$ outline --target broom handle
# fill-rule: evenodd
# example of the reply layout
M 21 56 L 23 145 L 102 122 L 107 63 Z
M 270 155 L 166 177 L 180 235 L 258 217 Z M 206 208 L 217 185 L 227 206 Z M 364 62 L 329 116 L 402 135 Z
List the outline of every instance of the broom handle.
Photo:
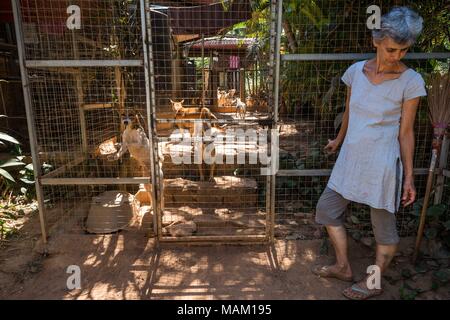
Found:
M 426 214 L 428 206 L 429 199 L 430 197 L 434 173 L 436 162 L 438 156 L 438 152 L 435 148 L 432 151 L 432 156 L 428 175 L 424 200 L 421 212 L 419 226 L 416 239 L 415 247 L 413 255 L 413 263 L 415 263 L 417 258 L 423 234 L 426 218 Z

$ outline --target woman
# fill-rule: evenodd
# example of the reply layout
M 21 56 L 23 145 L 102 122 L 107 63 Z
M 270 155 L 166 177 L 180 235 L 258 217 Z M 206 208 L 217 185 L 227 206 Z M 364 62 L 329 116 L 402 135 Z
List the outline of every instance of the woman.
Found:
M 381 17 L 381 28 L 372 32 L 373 43 L 376 48 L 376 57 L 370 60 L 357 62 L 348 68 L 341 79 L 347 86 L 347 102 L 341 128 L 336 139 L 330 140 L 325 149 L 333 154 L 342 143 L 341 150 L 326 188 L 320 198 L 316 208 L 316 222 L 325 226 L 336 252 L 336 264 L 328 266 L 317 266 L 312 271 L 323 277 L 332 277 L 352 282 L 353 276 L 347 253 L 347 242 L 346 233 L 343 223 L 345 210 L 350 201 L 366 204 L 370 206 L 371 220 L 376 242 L 376 264 L 382 273 L 386 270 L 396 251 L 399 240 L 396 228 L 395 212 L 399 210 L 402 180 L 403 188 L 402 204 L 406 207 L 415 201 L 416 193 L 413 178 L 414 133 L 413 128 L 420 97 L 426 95 L 424 81 L 420 75 L 400 61 L 421 32 L 423 19 L 408 7 L 398 7 Z M 381 294 L 383 289 L 369 289 L 365 279 L 342 292 L 345 296 L 352 299 L 365 299 Z

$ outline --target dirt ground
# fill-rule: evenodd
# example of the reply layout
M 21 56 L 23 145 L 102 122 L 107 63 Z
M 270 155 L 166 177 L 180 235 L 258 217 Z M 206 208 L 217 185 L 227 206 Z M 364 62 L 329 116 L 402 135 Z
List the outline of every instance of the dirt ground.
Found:
M 36 241 L 40 229 L 35 227 L 22 232 L 28 235 L 16 240 L 2 249 L 0 256 L 0 299 L 274 299 L 345 299 L 340 292 L 350 284 L 337 280 L 320 278 L 310 273 L 311 266 L 320 263 L 328 263 L 333 261 L 332 249 L 328 250 L 329 254 L 320 254 L 324 249 L 322 240 L 287 240 L 277 239 L 273 245 L 219 246 L 183 246 L 170 245 L 156 246 L 153 238 L 148 238 L 142 230 L 131 228 L 111 235 L 90 235 L 78 233 L 54 232 L 44 253 Z M 399 252 L 387 276 L 390 281 L 384 281 L 385 293 L 378 299 L 390 299 L 411 298 L 411 294 L 417 299 L 450 299 L 449 286 L 443 286 L 431 291 L 433 269 L 439 268 L 437 264 L 418 272 L 408 263 L 413 239 L 403 237 Z M 366 267 L 373 263 L 373 250 L 361 243 L 351 241 L 349 253 L 356 277 L 362 278 Z M 69 265 L 78 265 L 81 270 L 81 289 L 68 290 L 66 284 L 67 278 L 71 275 L 66 272 Z M 422 292 L 418 295 L 416 289 Z

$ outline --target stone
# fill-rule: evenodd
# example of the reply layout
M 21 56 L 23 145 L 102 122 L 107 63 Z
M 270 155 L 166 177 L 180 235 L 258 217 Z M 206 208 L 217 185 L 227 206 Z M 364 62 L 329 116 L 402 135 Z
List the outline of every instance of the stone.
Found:
M 192 221 L 188 221 L 190 222 L 183 222 L 176 224 L 174 224 L 165 228 L 169 233 L 171 236 L 175 237 L 179 237 L 190 236 L 197 231 L 197 227 L 195 223 Z
M 374 239 L 370 237 L 364 237 L 362 238 L 361 238 L 360 242 L 366 246 L 371 248 L 374 247 L 375 243 Z
M 433 260 L 429 260 L 426 262 L 429 267 L 433 269 L 435 269 L 439 268 L 439 264 L 435 261 Z

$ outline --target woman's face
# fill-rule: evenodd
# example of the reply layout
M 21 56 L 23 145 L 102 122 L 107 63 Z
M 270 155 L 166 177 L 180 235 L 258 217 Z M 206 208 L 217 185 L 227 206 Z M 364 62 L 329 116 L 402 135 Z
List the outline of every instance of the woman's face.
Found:
M 381 62 L 387 65 L 396 65 L 405 55 L 409 49 L 410 45 L 406 44 L 399 44 L 397 43 L 389 37 L 387 37 L 382 40 L 376 41 L 378 40 L 373 40 L 374 45 L 377 49 L 377 55 Z

